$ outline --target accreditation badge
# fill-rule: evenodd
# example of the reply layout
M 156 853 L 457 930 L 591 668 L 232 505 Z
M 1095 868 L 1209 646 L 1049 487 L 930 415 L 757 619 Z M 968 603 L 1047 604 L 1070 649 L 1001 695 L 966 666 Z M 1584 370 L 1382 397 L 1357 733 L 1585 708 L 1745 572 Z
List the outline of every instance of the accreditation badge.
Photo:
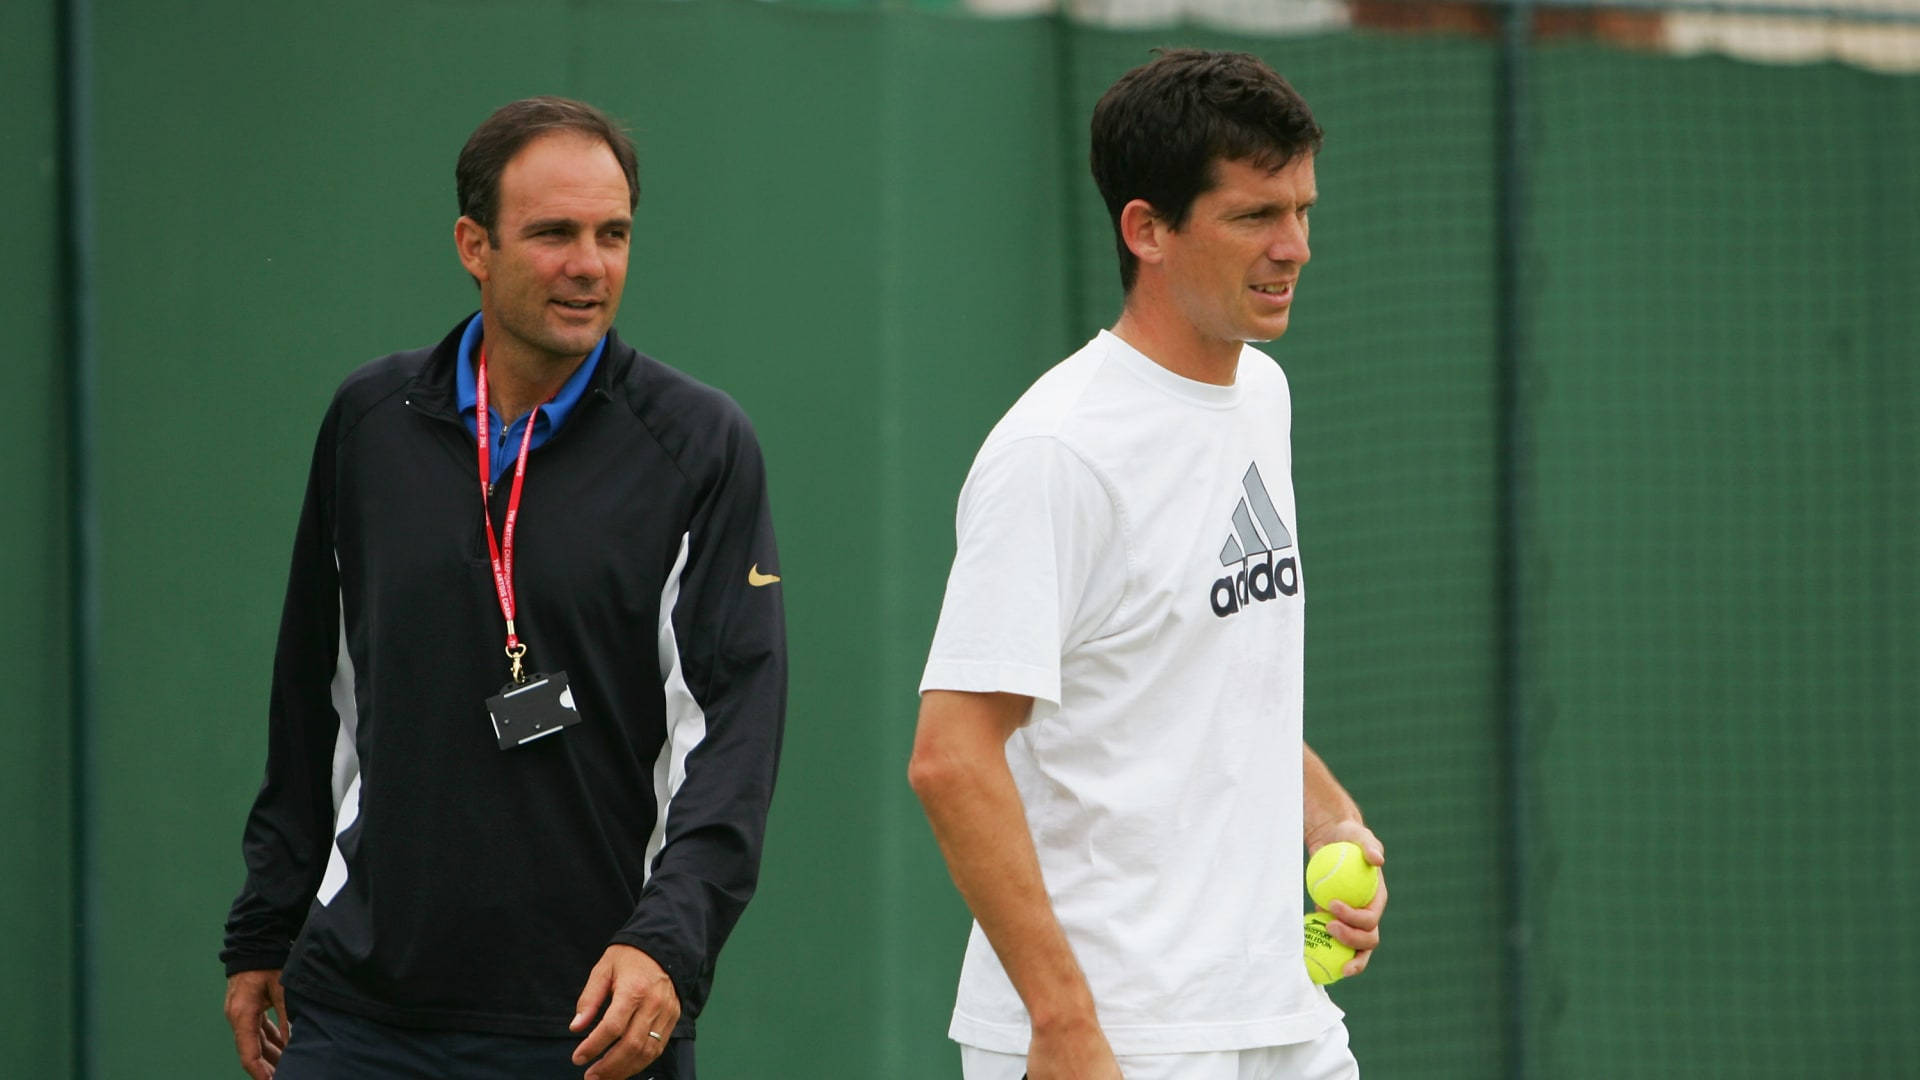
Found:
M 486 703 L 500 749 L 510 750 L 578 724 L 582 721 L 564 671 L 547 674 L 533 673 L 522 683 L 509 682 L 497 695 L 487 699 Z

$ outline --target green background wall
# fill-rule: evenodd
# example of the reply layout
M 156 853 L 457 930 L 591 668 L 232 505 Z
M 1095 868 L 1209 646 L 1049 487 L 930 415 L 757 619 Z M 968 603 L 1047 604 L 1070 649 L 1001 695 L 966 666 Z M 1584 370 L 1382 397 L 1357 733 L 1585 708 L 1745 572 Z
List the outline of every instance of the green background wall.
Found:
M 1911 1076 L 1920 1071 L 1920 860 L 1910 843 L 1920 825 L 1920 683 L 1920 380 L 1920 79 L 1887 79 L 1836 68 L 1764 69 L 1712 58 L 1677 64 L 1568 47 L 1545 51 L 1538 65 L 1534 463 L 1538 511 L 1531 523 L 1539 661 L 1532 673 L 1543 857 L 1538 871 L 1542 1076 Z M 1677 957 L 1679 973 L 1655 977 L 1638 957 Z
M 643 192 L 621 332 L 655 354 L 729 390 L 755 418 L 769 457 L 791 619 L 793 712 L 761 892 L 730 945 L 702 1032 L 702 1073 L 715 1078 L 956 1077 L 943 1030 L 967 923 L 904 781 L 918 672 L 951 557 L 953 500 L 977 441 L 1028 381 L 1116 314 L 1110 238 L 1083 164 L 1086 115 L 1111 79 L 1169 41 L 1253 48 L 1296 81 L 1330 132 L 1299 319 L 1275 352 L 1294 380 L 1302 548 L 1315 567 L 1308 689 L 1310 737 L 1352 787 L 1390 849 L 1391 941 L 1367 976 L 1336 988 L 1370 1077 L 1603 1076 L 1901 1076 L 1920 1070 L 1920 867 L 1905 840 L 1920 826 L 1920 625 L 1916 555 L 1920 82 L 1830 68 L 1773 69 L 1556 46 L 1533 55 L 1525 305 L 1523 680 L 1502 686 L 1495 42 L 1356 34 L 1250 41 L 1203 30 L 1141 32 L 757 3 L 345 2 L 320 8 L 94 0 L 81 143 L 92 162 L 89 185 L 99 626 L 78 770 L 65 723 L 22 724 L 0 766 L 0 807 L 17 826 L 0 856 L 0 909 L 11 958 L 0 969 L 0 1074 L 71 1076 L 76 1025 L 94 1078 L 235 1076 L 214 952 L 239 873 L 239 827 L 258 781 L 272 633 L 311 432 L 336 381 L 366 357 L 433 340 L 476 302 L 451 253 L 451 163 L 468 130 L 496 104 L 542 91 L 586 97 L 627 120 L 641 148 Z M 9 646 L 49 667 L 14 689 L 21 715 L 67 717 L 66 345 L 61 341 L 58 4 L 10 9 L 0 64 L 9 109 L 0 190 L 15 207 L 0 312 L 30 404 L 15 423 L 17 513 L 6 518 L 7 592 Z M 1524 894 L 1510 893 L 1503 703 L 1514 690 L 1535 735 L 1521 790 L 1533 812 Z M 1524 920 L 1532 962 L 1520 1002 L 1502 950 Z M 76 823 L 91 837 L 77 929 L 70 866 Z M 1528 1025 L 1529 1060 L 1508 1060 L 1514 1005 Z M 87 958 L 77 1012 L 69 972 Z

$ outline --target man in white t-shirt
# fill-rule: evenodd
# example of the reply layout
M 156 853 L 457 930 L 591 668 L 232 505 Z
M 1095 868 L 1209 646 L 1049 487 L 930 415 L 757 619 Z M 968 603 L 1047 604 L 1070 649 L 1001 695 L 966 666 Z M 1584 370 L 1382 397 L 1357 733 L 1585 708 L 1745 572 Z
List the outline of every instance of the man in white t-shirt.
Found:
M 1378 866 L 1385 854 L 1352 800 L 1301 737 L 1304 574 L 1291 476 L 1289 391 L 1280 367 L 1246 343 L 1281 337 L 1305 262 L 1320 130 L 1305 103 L 1282 78 L 1251 55 L 1179 50 L 1126 74 L 1100 101 L 1093 118 L 1092 168 L 1113 219 L 1127 299 L 1117 324 L 1040 378 L 986 438 L 959 498 L 958 548 L 926 671 L 910 778 L 974 919 L 951 1028 L 968 1080 L 1234 1080 L 1357 1077 L 1340 1011 L 1307 976 L 1302 959 L 1302 849 L 1350 839 Z M 1358 951 L 1344 971 L 1357 975 L 1378 943 L 1385 884 L 1365 910 L 1334 903 L 1332 934 Z

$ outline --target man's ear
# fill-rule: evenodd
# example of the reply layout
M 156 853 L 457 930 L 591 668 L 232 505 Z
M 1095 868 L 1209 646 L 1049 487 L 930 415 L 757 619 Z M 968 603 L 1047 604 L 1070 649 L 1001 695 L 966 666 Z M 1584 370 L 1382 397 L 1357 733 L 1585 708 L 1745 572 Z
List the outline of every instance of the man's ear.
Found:
M 1142 199 L 1133 199 L 1123 207 L 1120 217 L 1120 233 L 1128 248 L 1142 263 L 1158 265 L 1164 258 L 1162 247 L 1166 235 L 1170 229 L 1149 203 Z
M 456 221 L 455 228 L 456 251 L 463 266 L 477 282 L 484 282 L 487 278 L 492 246 L 488 231 L 472 218 L 463 215 Z

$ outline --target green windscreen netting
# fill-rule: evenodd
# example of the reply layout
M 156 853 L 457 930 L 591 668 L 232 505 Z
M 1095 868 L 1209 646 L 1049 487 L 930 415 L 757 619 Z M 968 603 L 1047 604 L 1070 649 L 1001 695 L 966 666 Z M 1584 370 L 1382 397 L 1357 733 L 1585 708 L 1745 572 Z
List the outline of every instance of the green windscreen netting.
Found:
M 1538 1016 L 1542 1075 L 1909 1076 L 1920 1070 L 1920 862 L 1909 843 L 1919 825 L 1920 547 L 1920 379 L 1920 79 L 1834 65 L 1768 66 L 1721 57 L 1674 59 L 1571 43 L 1539 50 L 1533 69 L 1528 358 L 1533 514 L 1525 526 L 1534 574 L 1525 593 L 1536 645 L 1526 698 L 1536 723 Z
M 1859 9 L 1529 5 L 1356 0 L 714 0 L 563 4 L 348 0 L 339 5 L 43 3 L 24 55 L 76 51 L 85 86 L 44 89 L 42 107 L 81 114 L 86 183 L 56 198 L 57 139 L 27 135 L 7 191 L 31 221 L 83 210 L 97 431 L 29 433 L 21 475 L 62 476 L 64 435 L 97 454 L 98 637 L 78 760 L 30 767 L 86 776 L 71 815 L 31 792 L 9 804 L 37 822 L 0 860 L 0 918 L 32 943 L 0 1005 L 0 1075 L 215 1076 L 235 1064 L 212 995 L 219 920 L 237 882 L 239 818 L 259 779 L 266 671 L 313 422 L 337 380 L 364 358 L 436 339 L 474 300 L 445 243 L 460 136 L 499 102 L 550 91 L 595 101 L 635 127 L 645 178 L 621 333 L 739 399 L 765 447 L 787 585 L 793 704 L 760 890 L 727 951 L 700 1031 L 702 1072 L 736 1080 L 954 1080 L 958 1057 L 944 1037 L 967 920 L 904 779 L 917 683 L 951 551 L 953 501 L 979 439 L 1026 384 L 1119 312 L 1111 237 L 1086 169 L 1086 121 L 1100 91 L 1162 44 L 1251 49 L 1295 81 L 1327 128 L 1312 247 L 1289 334 L 1270 347 L 1292 379 L 1301 561 L 1309 592 L 1307 728 L 1389 847 L 1387 943 L 1365 976 L 1333 986 L 1368 1080 L 1916 1078 L 1920 1062 L 1920 122 L 1920 0 L 1853 0 Z M 16 607 L 37 650 L 67 635 L 53 584 Z M 71 299 L 29 256 L 14 307 L 39 321 Z M 57 384 L 70 360 L 57 342 L 26 343 L 29 384 Z M 213 416 L 216 428 L 153 440 L 149 419 Z M 73 43 L 52 32 L 54 13 L 94 12 Z M 84 829 L 96 846 L 72 864 L 65 838 Z

